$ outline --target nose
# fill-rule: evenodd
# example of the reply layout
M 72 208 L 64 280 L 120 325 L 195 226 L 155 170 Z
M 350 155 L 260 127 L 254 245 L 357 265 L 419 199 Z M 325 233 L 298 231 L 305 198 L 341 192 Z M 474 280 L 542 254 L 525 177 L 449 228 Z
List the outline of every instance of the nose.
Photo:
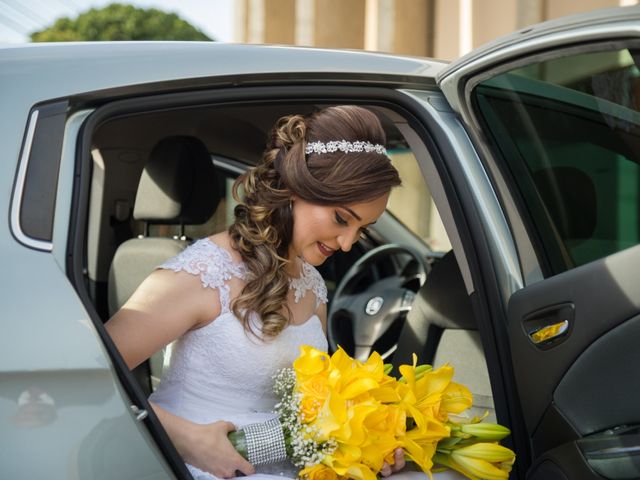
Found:
M 350 251 L 354 243 L 356 243 L 359 238 L 359 228 L 354 230 L 350 230 L 347 232 L 345 232 L 338 237 L 338 243 L 342 251 L 346 252 Z

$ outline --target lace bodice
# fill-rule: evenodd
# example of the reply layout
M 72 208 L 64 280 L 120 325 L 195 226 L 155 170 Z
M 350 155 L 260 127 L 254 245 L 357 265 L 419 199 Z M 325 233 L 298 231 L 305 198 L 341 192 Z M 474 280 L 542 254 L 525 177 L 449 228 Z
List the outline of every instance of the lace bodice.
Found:
M 157 391 L 153 393 L 151 399 L 173 413 L 199 423 L 206 423 L 221 419 L 232 421 L 238 426 L 262 417 L 273 408 L 276 400 L 272 391 L 272 377 L 279 369 L 291 365 L 298 354 L 300 345 L 307 344 L 326 350 L 327 344 L 319 318 L 314 314 L 304 323 L 288 326 L 274 339 L 262 341 L 246 331 L 240 321 L 230 310 L 230 289 L 228 283 L 233 277 L 243 279 L 246 274 L 245 264 L 234 261 L 229 252 L 207 239 L 201 239 L 159 267 L 199 276 L 203 286 L 217 290 L 220 296 L 221 314 L 206 326 L 186 333 L 175 344 L 171 358 L 171 365 L 164 375 Z M 316 304 L 326 303 L 326 288 L 319 273 L 311 265 L 305 264 L 301 277 L 292 281 L 291 287 L 297 301 L 310 291 L 315 295 Z M 254 318 L 254 325 L 259 332 L 259 322 Z

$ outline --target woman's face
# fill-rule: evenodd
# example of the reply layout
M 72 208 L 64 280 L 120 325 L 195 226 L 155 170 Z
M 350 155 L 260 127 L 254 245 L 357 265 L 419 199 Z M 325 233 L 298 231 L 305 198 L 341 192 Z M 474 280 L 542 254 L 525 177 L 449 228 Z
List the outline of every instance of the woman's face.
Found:
M 293 212 L 293 234 L 290 249 L 290 258 L 301 257 L 312 265 L 316 266 L 320 265 L 337 250 L 349 251 L 354 243 L 358 240 L 363 229 L 375 222 L 385 210 L 389 194 L 385 194 L 373 200 L 365 202 L 345 205 L 323 206 L 310 203 L 298 198 L 294 198 L 292 206 Z

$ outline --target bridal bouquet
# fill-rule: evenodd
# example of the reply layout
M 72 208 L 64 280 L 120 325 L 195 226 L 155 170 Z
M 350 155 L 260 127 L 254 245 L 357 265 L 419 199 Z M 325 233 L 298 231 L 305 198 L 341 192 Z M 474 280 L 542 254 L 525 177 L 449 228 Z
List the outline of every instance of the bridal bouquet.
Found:
M 395 449 L 402 448 L 406 457 L 428 475 L 437 468 L 451 468 L 472 479 L 507 479 L 515 458 L 514 452 L 497 443 L 511 432 L 503 426 L 482 422 L 482 418 L 465 419 L 458 416 L 472 405 L 471 393 L 465 386 L 452 382 L 453 368 L 447 365 L 434 369 L 428 365 L 416 365 L 416 356 L 412 365 L 404 365 L 399 368 L 402 377 L 397 379 L 389 375 L 392 366 L 385 364 L 376 352 L 365 362 L 356 361 L 340 349 L 332 355 L 304 345 L 292 368 L 283 369 L 276 375 L 274 389 L 280 400 L 276 407 L 279 418 L 270 425 L 253 425 L 229 435 L 237 450 L 255 464 L 288 458 L 300 469 L 299 478 L 310 480 L 336 480 L 340 479 L 375 480 L 384 463 L 393 464 Z

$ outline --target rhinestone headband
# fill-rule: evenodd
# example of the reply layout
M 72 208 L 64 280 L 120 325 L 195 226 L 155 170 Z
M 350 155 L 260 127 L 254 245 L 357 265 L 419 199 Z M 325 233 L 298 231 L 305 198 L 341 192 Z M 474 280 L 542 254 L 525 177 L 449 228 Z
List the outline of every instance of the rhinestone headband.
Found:
M 339 151 L 346 153 L 363 152 L 374 152 L 380 154 L 386 155 L 386 150 L 384 146 L 379 144 L 373 144 L 367 141 L 359 141 L 351 142 L 344 140 L 339 141 L 322 142 L 320 141 L 311 142 L 306 145 L 305 152 L 307 154 L 315 153 L 316 154 L 332 153 Z

